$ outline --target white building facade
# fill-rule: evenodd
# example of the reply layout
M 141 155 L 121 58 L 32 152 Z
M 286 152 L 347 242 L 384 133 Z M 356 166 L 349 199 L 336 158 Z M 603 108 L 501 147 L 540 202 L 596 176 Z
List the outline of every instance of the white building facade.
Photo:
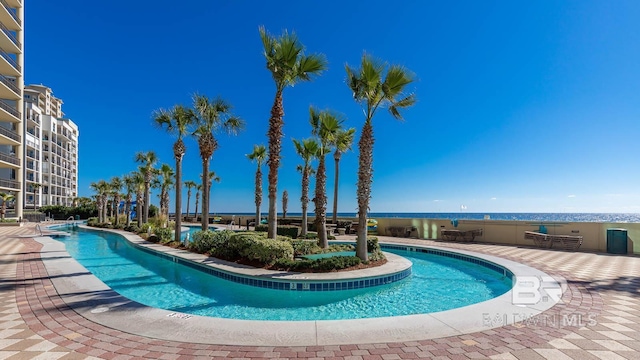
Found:
M 64 117 L 62 110 L 62 100 L 54 96 L 51 89 L 43 85 L 29 85 L 24 88 L 25 120 L 25 143 L 24 182 L 25 194 L 24 201 L 26 210 L 47 205 L 54 205 L 73 206 L 78 194 L 78 143 L 79 131 L 77 125 L 69 119 Z
M 23 71 L 24 59 L 23 55 L 24 43 L 23 21 L 24 17 L 23 0 L 1 0 L 0 5 L 0 192 L 14 195 L 15 199 L 7 204 L 7 217 L 22 217 L 23 211 L 23 145 L 23 92 L 24 84 Z

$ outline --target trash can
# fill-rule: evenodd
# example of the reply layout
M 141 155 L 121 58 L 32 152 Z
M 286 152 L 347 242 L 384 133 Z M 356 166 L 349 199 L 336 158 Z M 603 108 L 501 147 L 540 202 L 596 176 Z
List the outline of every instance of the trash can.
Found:
M 607 229 L 607 253 L 614 254 L 627 254 L 627 229 L 615 228 Z
M 80 215 L 75 215 L 75 220 L 80 220 Z

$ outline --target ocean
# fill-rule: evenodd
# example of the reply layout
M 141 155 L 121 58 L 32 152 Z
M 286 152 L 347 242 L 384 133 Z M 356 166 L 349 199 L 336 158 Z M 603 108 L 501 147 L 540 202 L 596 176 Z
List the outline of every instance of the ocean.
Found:
M 482 220 L 486 218 L 493 220 L 537 221 L 576 222 L 640 223 L 640 213 L 466 213 L 462 212 L 450 213 L 379 213 L 373 212 L 369 214 L 369 218 L 417 218 L 440 219 L 477 220 Z M 255 217 L 255 213 L 212 213 L 211 216 L 216 215 L 234 215 L 242 217 Z M 352 218 L 357 217 L 357 213 L 338 213 L 338 218 Z M 296 217 L 300 217 L 302 213 L 289 213 L 288 211 L 287 216 Z M 309 218 L 316 216 L 311 212 L 307 214 Z M 332 214 L 328 213 L 326 218 L 331 218 Z M 262 216 L 266 217 L 267 213 L 263 211 Z M 283 214 L 279 213 L 277 217 L 281 218 Z

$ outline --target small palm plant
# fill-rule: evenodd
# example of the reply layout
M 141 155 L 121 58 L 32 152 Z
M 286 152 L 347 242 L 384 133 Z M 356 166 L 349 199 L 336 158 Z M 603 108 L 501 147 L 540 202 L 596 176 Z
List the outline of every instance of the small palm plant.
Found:
M 266 146 L 262 145 L 254 145 L 253 152 L 246 155 L 249 160 L 255 162 L 257 166 L 255 177 L 255 196 L 256 214 L 256 218 L 255 222 L 256 226 L 260 224 L 261 217 L 261 213 L 260 208 L 262 200 L 262 172 L 261 168 L 267 156 Z
M 193 181 L 189 180 L 184 182 L 185 187 L 187 187 L 187 205 L 186 212 L 188 218 L 189 216 L 189 212 L 190 200 L 192 193 L 192 189 L 198 185 Z
M 268 139 L 268 147 L 269 157 L 267 162 L 269 167 L 268 182 L 269 211 L 268 216 L 268 238 L 276 239 L 277 217 L 277 193 L 278 171 L 280 164 L 280 155 L 284 124 L 283 91 L 287 87 L 303 81 L 310 81 L 314 75 L 318 75 L 328 66 L 324 55 L 318 54 L 304 55 L 304 47 L 293 33 L 284 32 L 281 36 L 277 38 L 267 32 L 263 26 L 259 30 L 263 46 L 267 69 L 270 71 L 276 86 L 276 91 L 269 121 Z
M 142 222 L 147 224 L 149 215 L 150 195 L 151 182 L 152 182 L 155 172 L 154 166 L 158 160 L 156 154 L 152 151 L 147 152 L 140 152 L 136 153 L 135 157 L 135 161 L 141 164 L 140 168 L 144 177 L 144 208 L 142 216 Z
M 310 176 L 314 173 L 314 171 L 311 165 L 311 161 L 316 158 L 319 151 L 319 145 L 315 139 L 307 139 L 300 141 L 295 139 L 293 140 L 296 152 L 303 160 L 303 165 L 299 165 L 298 168 L 302 175 L 301 207 L 302 207 L 302 223 L 301 236 L 305 236 L 307 233 L 307 210 L 309 199 L 308 193 L 309 189 Z
M 359 258 L 364 261 L 368 261 L 367 246 L 367 216 L 371 194 L 371 185 L 373 177 L 373 151 L 374 141 L 372 120 L 379 107 L 386 107 L 391 115 L 398 120 L 403 120 L 399 110 L 413 106 L 416 100 L 413 94 L 405 95 L 405 88 L 414 81 L 414 76 L 406 69 L 397 65 L 388 65 L 364 54 L 361 60 L 360 69 L 355 69 L 346 65 L 347 83 L 353 93 L 354 100 L 362 106 L 365 115 L 365 119 L 359 142 L 359 162 L 357 188 L 358 214 L 358 227 L 356 253 Z
M 356 129 L 351 128 L 347 130 L 343 129 L 339 129 L 337 134 L 333 145 L 334 149 L 334 162 L 335 166 L 334 181 L 334 192 L 333 207 L 332 220 L 334 224 L 337 224 L 338 200 L 339 176 L 339 164 L 342 154 L 347 151 L 351 150 Z

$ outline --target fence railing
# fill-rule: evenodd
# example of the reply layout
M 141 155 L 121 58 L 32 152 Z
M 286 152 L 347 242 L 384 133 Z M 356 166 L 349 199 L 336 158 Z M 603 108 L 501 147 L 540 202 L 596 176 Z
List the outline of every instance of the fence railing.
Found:
M 9 138 L 19 142 L 21 141 L 21 137 L 15 132 L 4 127 L 0 126 L 0 134 L 1 134 Z
M 20 160 L 15 155 L 11 155 L 1 152 L 0 153 L 0 160 L 3 161 L 13 164 L 18 165 L 20 165 Z

